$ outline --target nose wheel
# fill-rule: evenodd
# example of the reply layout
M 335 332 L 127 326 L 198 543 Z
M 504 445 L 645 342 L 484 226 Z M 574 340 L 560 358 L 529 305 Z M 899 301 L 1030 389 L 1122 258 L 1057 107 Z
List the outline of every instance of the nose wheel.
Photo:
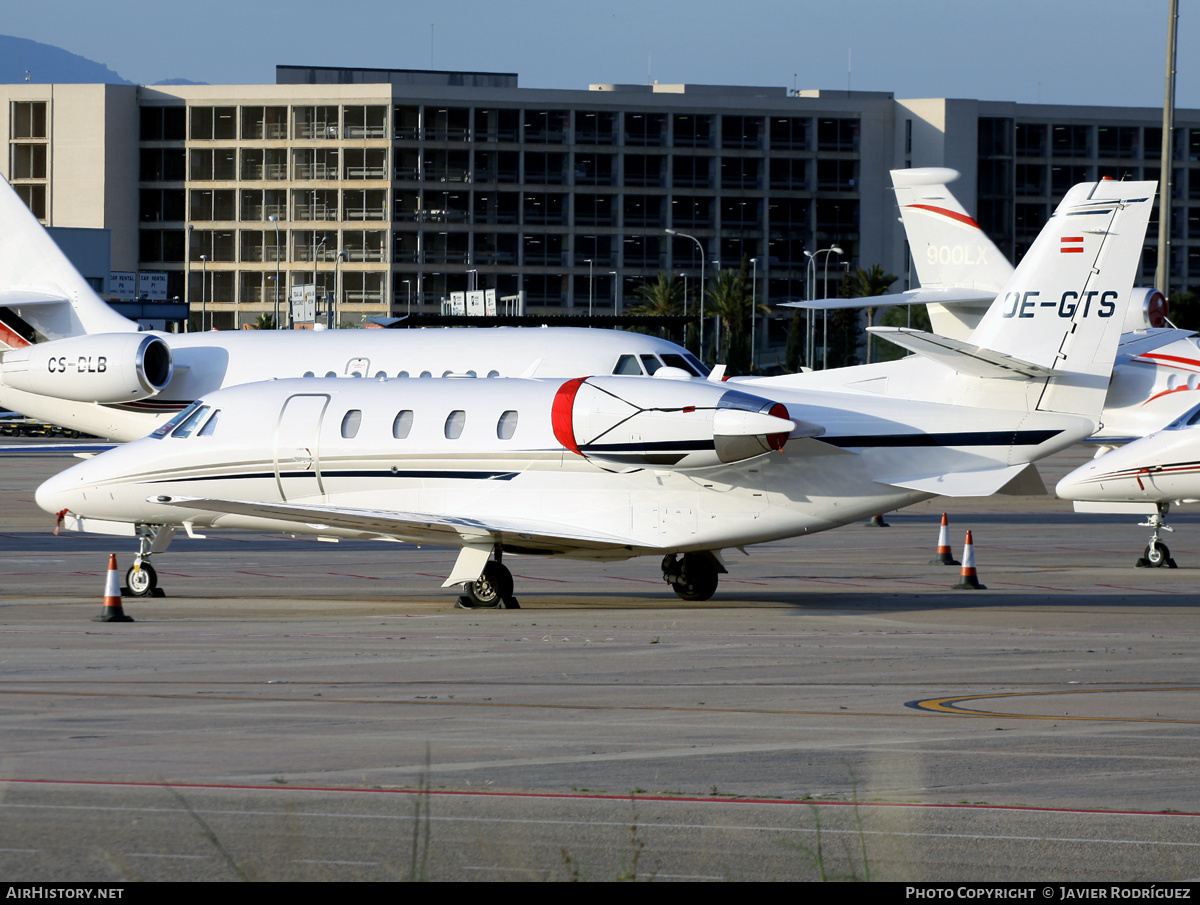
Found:
M 1171 558 L 1169 548 L 1159 538 L 1159 531 L 1173 532 L 1173 528 L 1165 524 L 1165 518 L 1169 510 L 1169 504 L 1161 502 L 1157 504 L 1158 511 L 1138 526 L 1152 528 L 1152 535 L 1149 543 L 1136 563 L 1137 568 L 1159 568 L 1164 567 L 1172 569 L 1177 568 L 1176 562 Z
M 153 597 L 158 589 L 158 578 L 156 570 L 149 562 L 136 563 L 128 569 L 125 578 L 125 586 L 123 590 L 123 596 L 138 597 Z
M 160 598 L 166 596 L 163 590 L 159 588 L 157 572 L 150 562 L 152 554 L 164 552 L 169 545 L 174 535 L 174 528 L 166 526 L 139 525 L 138 539 L 140 548 L 134 559 L 134 563 L 126 573 L 124 586 L 121 588 L 122 596 L 144 598 Z

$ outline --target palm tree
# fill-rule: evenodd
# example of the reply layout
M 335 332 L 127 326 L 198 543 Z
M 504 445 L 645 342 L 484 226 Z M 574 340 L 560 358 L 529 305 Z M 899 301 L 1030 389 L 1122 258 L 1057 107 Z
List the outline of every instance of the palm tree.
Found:
M 858 267 L 850 281 L 851 297 L 861 298 L 879 296 L 885 294 L 898 277 L 884 271 L 881 265 L 875 263 L 868 271 Z M 874 325 L 875 306 L 867 306 L 868 327 Z M 867 338 L 867 363 L 872 363 L 872 338 L 869 332 Z
M 254 324 L 254 328 L 260 330 L 275 330 L 275 322 L 273 314 L 268 313 L 264 313 L 259 315 Z
M 629 308 L 629 313 L 639 315 L 662 316 L 673 316 L 679 314 L 683 297 L 683 284 L 671 273 L 659 272 L 655 280 L 642 283 L 635 291 L 635 295 L 642 299 L 641 303 Z M 659 329 L 659 335 L 665 338 L 668 330 L 664 327 Z

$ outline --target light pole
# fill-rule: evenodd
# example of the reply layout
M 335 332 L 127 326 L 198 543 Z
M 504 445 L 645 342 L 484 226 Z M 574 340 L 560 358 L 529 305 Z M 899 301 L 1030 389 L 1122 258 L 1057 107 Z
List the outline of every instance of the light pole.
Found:
M 202 306 L 200 328 L 200 332 L 204 332 L 205 328 L 206 310 L 206 269 L 207 255 L 201 255 L 200 259 L 202 263 Z
M 751 359 L 750 364 L 751 374 L 755 369 L 756 335 L 756 313 L 757 303 L 756 299 L 757 283 L 757 257 L 749 259 L 752 266 L 752 307 L 751 311 L 752 319 L 751 344 Z
M 318 268 L 317 263 L 319 251 L 324 248 L 327 237 L 323 237 L 319 245 L 316 242 L 315 228 L 313 231 L 313 250 L 314 280 L 313 284 L 314 290 L 314 325 L 316 322 L 316 310 L 319 297 L 318 288 Z
M 611 271 L 607 273 L 613 277 L 613 313 L 616 314 L 617 312 L 618 273 L 615 271 Z
M 346 260 L 346 251 L 339 251 L 335 261 L 334 301 L 332 308 L 333 314 L 333 326 L 335 329 L 340 327 L 340 298 L 341 294 L 339 291 L 339 265 Z
M 704 343 L 704 288 L 706 264 L 704 247 L 700 240 L 694 236 L 672 229 L 666 228 L 665 233 L 672 236 L 678 236 L 692 240 L 699 248 L 701 257 L 700 280 L 700 313 L 699 336 L 699 346 L 700 354 L 703 355 Z
M 402 282 L 406 285 L 407 307 L 407 315 L 411 315 L 411 280 L 403 280 Z
M 841 256 L 844 252 L 839 246 L 833 245 L 827 251 L 824 263 L 823 288 L 823 296 L 828 299 L 828 269 L 829 257 L 828 252 L 832 252 Z M 828 308 L 823 309 L 823 342 L 822 369 L 828 369 L 827 361 L 828 345 L 827 338 L 828 316 Z
M 593 268 L 593 259 L 584 259 L 589 266 L 589 306 L 588 311 L 589 319 L 593 313 L 594 289 Z
M 808 259 L 806 267 L 806 294 L 811 302 L 815 293 L 816 267 L 816 260 L 818 255 L 825 254 L 825 290 L 827 294 L 827 273 L 828 257 L 829 253 L 843 254 L 843 250 L 836 245 L 813 252 L 804 251 L 805 255 Z M 811 363 L 815 355 L 815 332 L 810 309 L 807 347 L 806 348 L 806 359 Z M 824 340 L 827 340 L 827 310 L 823 309 L 824 323 Z M 823 368 L 827 363 L 827 347 L 823 351 Z
M 274 294 L 274 328 L 278 330 L 280 326 L 279 297 L 280 275 L 280 255 L 278 215 L 270 215 L 268 219 L 274 224 L 276 242 L 274 252 L 276 267 L 275 285 Z
M 468 284 L 471 292 L 477 290 L 478 269 L 471 269 L 466 272 L 468 276 Z
M 185 332 L 190 331 L 190 315 L 191 311 L 190 306 L 190 255 L 194 226 L 188 223 L 187 230 L 185 253 L 185 275 L 184 300 L 187 316 L 184 321 L 185 327 Z

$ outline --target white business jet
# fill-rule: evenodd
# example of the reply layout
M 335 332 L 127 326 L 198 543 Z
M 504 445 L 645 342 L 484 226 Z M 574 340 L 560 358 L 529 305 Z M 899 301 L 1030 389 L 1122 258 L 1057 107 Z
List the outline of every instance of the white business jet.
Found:
M 291 331 L 237 331 L 179 334 L 144 332 L 105 303 L 77 271 L 6 181 L 0 178 L 0 350 L 0 408 L 117 441 L 141 438 L 199 397 L 223 387 L 279 377 L 324 376 L 361 377 L 515 376 L 564 377 L 590 373 L 646 374 L 668 366 L 691 376 L 707 376 L 710 371 L 682 347 L 658 338 L 627 332 L 565 328 Z M 46 340 L 30 344 L 35 334 Z
M 966 341 L 999 290 L 1011 278 L 1013 267 L 948 188 L 961 174 L 949 168 L 916 168 L 891 171 L 898 207 L 921 288 L 865 299 L 826 299 L 784 305 L 810 309 L 859 308 L 869 301 L 874 307 L 925 304 L 934 333 Z M 1144 436 L 1169 424 L 1200 401 L 1200 396 L 1192 392 L 1200 388 L 1200 341 L 1189 331 L 1169 327 L 1166 298 L 1154 288 L 1134 287 L 1100 426 L 1092 439 L 1106 448 Z
M 600 560 L 661 556 L 664 578 L 684 600 L 706 599 L 716 590 L 722 550 L 830 529 L 937 495 L 986 495 L 1022 481 L 1030 463 L 1091 435 L 1099 418 L 1154 195 L 1154 182 L 1076 185 L 1069 193 L 967 342 L 905 329 L 873 329 L 919 354 L 900 361 L 722 385 L 707 381 L 595 377 L 570 380 L 276 381 L 217 391 L 150 436 L 75 466 L 40 486 L 36 501 L 70 528 L 139 536 L 141 547 L 128 581 L 135 591 L 155 581 L 146 560 L 163 549 L 177 526 L 195 534 L 209 528 L 282 529 L 285 533 L 450 544 L 462 550 L 445 586 L 462 584 L 471 603 L 515 600 L 505 554 L 538 554 Z

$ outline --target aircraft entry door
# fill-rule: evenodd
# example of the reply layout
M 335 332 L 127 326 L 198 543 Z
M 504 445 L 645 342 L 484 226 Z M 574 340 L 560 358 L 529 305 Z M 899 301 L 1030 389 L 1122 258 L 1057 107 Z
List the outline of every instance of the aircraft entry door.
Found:
M 320 474 L 319 441 L 322 419 L 331 398 L 326 394 L 304 394 L 290 396 L 285 402 L 279 415 L 275 436 L 274 470 L 281 500 L 285 501 L 325 494 Z

